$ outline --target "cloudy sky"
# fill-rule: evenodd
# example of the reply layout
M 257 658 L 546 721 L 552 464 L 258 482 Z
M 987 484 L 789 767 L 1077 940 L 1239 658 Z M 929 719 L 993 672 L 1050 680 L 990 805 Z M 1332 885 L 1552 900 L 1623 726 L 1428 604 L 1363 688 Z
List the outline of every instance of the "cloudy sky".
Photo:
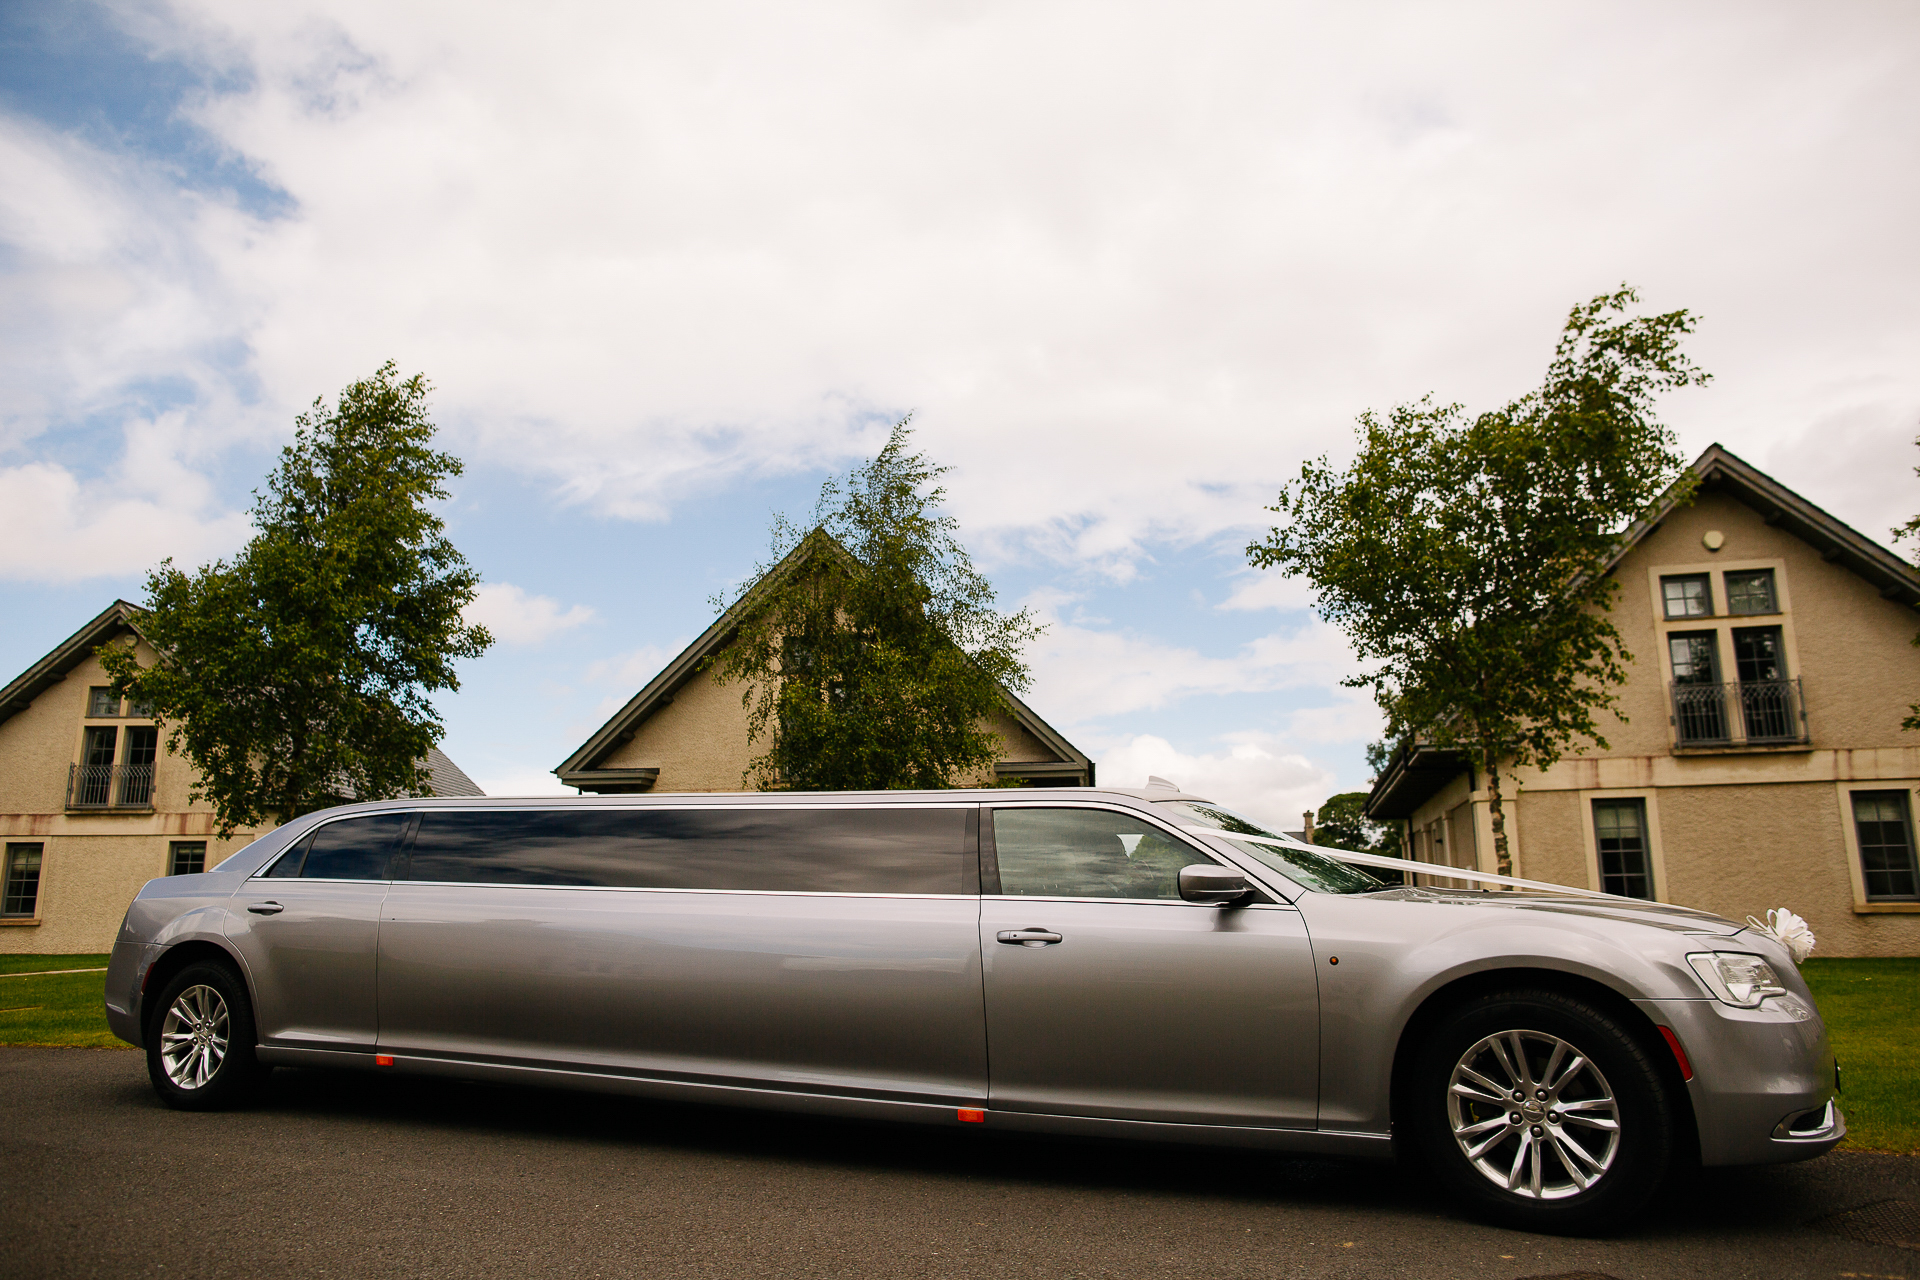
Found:
M 0 24 L 0 681 L 24 669 L 162 559 L 199 564 L 243 543 L 246 507 L 300 407 L 391 360 L 431 377 L 444 443 L 469 463 L 446 518 L 487 582 L 476 609 L 501 639 L 444 705 L 448 750 L 490 793 L 556 791 L 549 770 L 712 618 L 708 603 L 763 555 L 771 512 L 806 513 L 823 477 L 871 453 L 894 418 L 913 410 L 924 448 L 951 466 L 951 508 L 1005 601 L 1031 603 L 1052 625 L 1035 652 L 1034 706 L 1100 761 L 1103 781 L 1137 784 L 1149 770 L 1281 818 L 1363 782 L 1374 713 L 1337 684 L 1351 662 L 1301 586 L 1244 567 L 1275 491 L 1306 457 L 1350 450 L 1353 415 L 1430 393 L 1479 407 L 1534 384 L 1569 305 L 1630 280 L 1653 307 L 1700 315 L 1693 353 L 1717 380 L 1664 406 L 1689 454 L 1717 440 L 1877 538 L 1920 508 L 1920 8 L 1898 3 L 1482 4 L 1090 3 L 482 3 L 9 0 Z

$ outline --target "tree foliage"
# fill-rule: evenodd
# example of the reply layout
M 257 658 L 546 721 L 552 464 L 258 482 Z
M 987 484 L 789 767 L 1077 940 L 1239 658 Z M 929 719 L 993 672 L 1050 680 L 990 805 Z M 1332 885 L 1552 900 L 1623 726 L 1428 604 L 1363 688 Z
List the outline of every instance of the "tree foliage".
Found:
M 1368 792 L 1354 791 L 1334 795 L 1323 804 L 1316 815 L 1312 842 L 1317 845 L 1365 853 L 1393 856 L 1400 852 L 1399 842 L 1393 830 L 1384 824 L 1370 821 L 1364 817 L 1363 808 Z
M 130 646 L 105 645 L 99 653 L 119 692 L 150 704 L 173 753 L 184 754 L 200 774 L 194 796 L 212 802 L 222 834 L 345 802 L 417 793 L 425 787 L 424 757 L 443 732 L 429 693 L 459 688 L 453 661 L 479 655 L 492 641 L 485 629 L 461 620 L 478 580 L 427 504 L 448 497 L 443 482 L 463 470 L 456 457 L 433 450 L 424 376 L 401 380 L 392 361 L 344 390 L 332 408 L 320 400 L 296 420 L 296 435 L 252 507 L 255 535 L 231 563 L 219 561 L 188 574 L 166 560 L 148 576 L 139 631 L 161 655 L 156 666 L 142 667 Z
M 1579 738 L 1606 745 L 1594 717 L 1612 706 L 1630 656 L 1608 612 L 1619 585 L 1605 572 L 1625 527 L 1663 503 L 1689 501 L 1692 487 L 1672 432 L 1655 417 L 1659 393 L 1709 380 L 1679 349 L 1696 322 L 1685 310 L 1637 318 L 1624 314 L 1639 296 L 1625 287 L 1572 308 L 1540 388 L 1477 416 L 1427 399 L 1359 417 L 1359 450 L 1350 466 L 1338 469 L 1325 458 L 1307 463 L 1271 509 L 1283 520 L 1247 552 L 1253 564 L 1307 577 L 1317 591 L 1319 613 L 1343 628 L 1367 670 L 1346 683 L 1371 689 L 1388 720 L 1388 734 L 1462 748 L 1488 779 L 1497 856 L 1502 873 L 1511 870 L 1498 775 L 1504 766 L 1548 766 Z
M 957 538 L 957 521 L 938 510 L 945 491 L 934 484 L 948 469 L 911 450 L 910 418 L 897 423 L 877 457 L 823 486 L 810 533 L 776 516 L 771 559 L 734 607 L 739 616 L 734 640 L 706 664 L 722 682 L 742 682 L 751 740 L 766 745 L 744 774 L 742 783 L 768 789 L 838 790 L 951 787 L 990 772 L 1001 745 L 983 721 L 1029 682 L 1020 651 L 1042 631 L 1026 610 L 1006 615 L 994 609 L 995 594 Z

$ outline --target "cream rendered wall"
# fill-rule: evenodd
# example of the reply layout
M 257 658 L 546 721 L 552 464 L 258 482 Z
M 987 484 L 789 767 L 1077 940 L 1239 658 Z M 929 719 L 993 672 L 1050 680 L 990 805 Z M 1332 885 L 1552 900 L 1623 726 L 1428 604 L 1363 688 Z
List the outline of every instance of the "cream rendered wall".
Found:
M 661 772 L 653 790 L 665 792 L 739 791 L 744 787 L 743 774 L 757 750 L 748 741 L 749 716 L 741 698 L 741 684 L 721 685 L 710 671 L 698 673 L 674 694 L 671 702 L 659 708 L 637 727 L 633 738 L 607 755 L 600 768 L 659 768 Z
M 1612 613 L 1633 657 L 1620 697 L 1620 716 L 1602 716 L 1599 726 L 1609 748 L 1584 750 L 1546 770 L 1519 770 L 1526 834 L 1515 869 L 1525 877 L 1598 888 L 1590 804 L 1603 796 L 1639 795 L 1647 799 L 1659 897 L 1739 919 L 1785 905 L 1809 919 L 1824 955 L 1920 955 L 1920 905 L 1865 903 L 1854 847 L 1848 789 L 1906 789 L 1914 815 L 1920 818 L 1920 735 L 1899 729 L 1908 705 L 1920 701 L 1920 660 L 1911 645 L 1920 613 L 1882 598 L 1871 585 L 1731 497 L 1707 491 L 1645 538 L 1615 570 L 1621 588 Z M 1727 633 L 1735 625 L 1779 625 L 1790 675 L 1802 680 L 1811 744 L 1784 748 L 1676 750 L 1669 718 L 1667 632 L 1717 630 L 1724 678 L 1733 678 Z M 1781 614 L 1728 618 L 1722 575 L 1727 569 L 1774 568 Z M 1659 605 L 1658 577 L 1682 573 L 1712 574 L 1715 617 L 1668 623 Z M 1707 551 L 1702 538 L 1713 529 L 1726 539 L 1718 552 Z
M 89 656 L 25 709 L 0 724 L 0 842 L 42 844 L 43 854 L 36 920 L 27 923 L 0 922 L 0 953 L 98 953 L 109 950 L 127 906 L 145 881 L 166 874 L 170 842 L 181 839 L 206 841 L 209 868 L 250 842 L 254 833 L 242 831 L 226 841 L 214 837 L 211 807 L 188 802 L 194 773 L 184 759 L 166 754 L 164 731 L 156 761 L 153 811 L 132 813 L 66 812 L 68 766 L 78 760 L 87 725 L 145 725 L 151 721 L 126 717 L 87 719 L 89 688 L 109 683 L 97 660 Z M 142 662 L 153 662 L 153 652 L 143 644 L 138 652 Z M 124 732 L 117 749 L 124 752 Z
M 598 767 L 610 769 L 659 768 L 660 774 L 652 789 L 656 792 L 712 792 L 741 790 L 748 763 L 762 748 L 748 742 L 749 715 L 741 700 L 741 684 L 720 684 L 711 671 L 698 673 L 675 693 L 671 702 L 659 708 L 638 726 L 632 739 L 608 754 Z M 1033 735 L 1004 712 L 987 718 L 986 728 L 1001 740 L 999 760 L 1010 762 L 1045 762 L 1057 758 Z M 992 785 L 996 778 L 990 767 L 981 778 L 965 780 L 978 785 Z

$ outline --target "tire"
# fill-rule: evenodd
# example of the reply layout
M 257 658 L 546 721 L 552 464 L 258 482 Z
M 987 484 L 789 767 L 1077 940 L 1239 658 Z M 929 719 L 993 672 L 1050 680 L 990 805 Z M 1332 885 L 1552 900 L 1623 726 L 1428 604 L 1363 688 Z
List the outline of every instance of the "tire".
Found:
M 255 1026 L 245 983 L 230 966 L 213 960 L 190 964 L 166 983 L 152 1011 L 145 1040 L 150 1080 L 163 1103 L 179 1110 L 204 1111 L 232 1108 L 249 1100 L 267 1073 L 255 1056 Z
M 1546 990 L 1516 990 L 1479 996 L 1443 1016 L 1417 1051 L 1402 1104 L 1414 1151 L 1439 1183 L 1473 1214 L 1506 1227 L 1552 1233 L 1601 1233 L 1628 1225 L 1662 1183 L 1676 1157 L 1676 1106 L 1650 1046 L 1617 1016 L 1580 998 Z

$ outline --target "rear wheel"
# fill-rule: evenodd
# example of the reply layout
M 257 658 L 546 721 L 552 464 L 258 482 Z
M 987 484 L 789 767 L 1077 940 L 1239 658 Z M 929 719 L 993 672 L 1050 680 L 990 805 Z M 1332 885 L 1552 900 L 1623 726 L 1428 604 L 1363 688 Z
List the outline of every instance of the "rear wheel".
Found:
M 1420 1049 L 1404 1104 L 1416 1149 L 1439 1181 L 1478 1214 L 1508 1226 L 1545 1231 L 1593 1231 L 1623 1225 L 1656 1190 L 1674 1157 L 1674 1106 L 1666 1083 L 1643 1042 L 1612 1013 L 1576 998 L 1551 991 L 1511 991 L 1479 997 L 1445 1016 Z
M 189 965 L 163 986 L 145 1039 L 150 1078 L 157 1093 L 168 1106 L 186 1110 L 216 1110 L 238 1105 L 249 1097 L 266 1073 L 254 1056 L 255 1036 L 252 1012 L 244 982 L 228 965 L 209 961 Z

